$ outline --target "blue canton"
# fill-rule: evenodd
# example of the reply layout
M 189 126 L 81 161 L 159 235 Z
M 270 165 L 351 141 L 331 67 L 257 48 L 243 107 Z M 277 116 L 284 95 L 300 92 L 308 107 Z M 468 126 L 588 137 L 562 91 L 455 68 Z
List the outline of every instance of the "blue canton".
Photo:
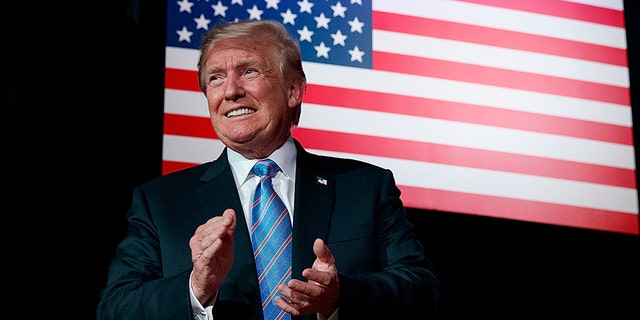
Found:
M 185 0 L 169 0 L 167 4 L 167 46 L 198 49 L 201 37 L 214 25 L 222 21 L 253 20 L 276 20 L 284 24 L 290 33 L 299 40 L 303 60 L 305 61 L 355 67 L 372 68 L 372 13 L 370 0 L 345 0 L 341 1 L 307 0 Z

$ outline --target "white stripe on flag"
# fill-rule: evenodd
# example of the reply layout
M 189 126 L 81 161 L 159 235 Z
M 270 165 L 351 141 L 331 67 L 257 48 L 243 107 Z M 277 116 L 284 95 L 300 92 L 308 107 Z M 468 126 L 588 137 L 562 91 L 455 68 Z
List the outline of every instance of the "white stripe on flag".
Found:
M 619 48 L 626 48 L 626 33 L 624 28 L 619 28 L 587 22 L 551 16 L 477 4 L 446 0 L 404 0 L 402 1 L 372 1 L 372 10 L 448 21 L 513 31 L 571 40 Z
M 557 56 L 465 42 L 411 35 L 401 33 L 373 30 L 373 50 L 378 51 L 466 63 L 477 65 L 532 73 L 624 87 L 629 87 L 629 75 L 626 67 Z M 411 46 L 402 45 L 410 42 Z
M 199 138 L 166 134 L 163 134 L 163 150 L 162 159 L 166 161 L 171 161 L 198 164 L 213 160 L 218 157 L 224 148 L 224 144 L 220 140 L 216 139 Z

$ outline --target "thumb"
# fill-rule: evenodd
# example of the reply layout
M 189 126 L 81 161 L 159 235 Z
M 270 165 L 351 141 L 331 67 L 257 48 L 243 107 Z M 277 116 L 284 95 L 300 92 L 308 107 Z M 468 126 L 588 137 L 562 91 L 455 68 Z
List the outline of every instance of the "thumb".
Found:
M 223 213 L 223 219 L 224 217 L 227 221 L 228 219 L 228 228 L 233 231 L 235 230 L 236 226 L 236 215 L 235 210 L 234 210 L 230 208 L 228 209 L 226 209 Z
M 313 247 L 313 251 L 319 261 L 324 262 L 322 263 L 332 264 L 334 263 L 334 259 L 333 255 L 322 239 L 318 238 L 314 241 Z

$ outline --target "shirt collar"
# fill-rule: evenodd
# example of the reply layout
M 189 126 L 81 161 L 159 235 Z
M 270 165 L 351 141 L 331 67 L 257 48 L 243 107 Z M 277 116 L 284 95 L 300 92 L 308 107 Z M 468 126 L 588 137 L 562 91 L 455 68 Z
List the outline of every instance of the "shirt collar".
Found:
M 286 178 L 295 182 L 295 175 L 297 151 L 292 137 L 290 136 L 281 147 L 275 150 L 268 158 L 272 160 L 280 167 Z M 231 149 L 227 147 L 227 158 L 232 169 L 236 181 L 236 185 L 240 186 L 249 176 L 250 171 L 259 159 L 248 159 Z

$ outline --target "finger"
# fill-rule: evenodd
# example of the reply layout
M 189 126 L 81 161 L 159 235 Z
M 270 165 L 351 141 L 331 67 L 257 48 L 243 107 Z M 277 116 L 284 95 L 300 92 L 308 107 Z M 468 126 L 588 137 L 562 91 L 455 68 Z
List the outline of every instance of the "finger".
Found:
M 228 235 L 232 235 L 235 230 L 236 222 L 236 217 L 234 209 L 226 209 L 221 216 L 217 216 L 210 219 L 203 225 L 202 224 L 200 232 L 205 235 L 201 239 L 204 243 L 206 238 L 209 238 L 205 245 L 209 246 L 212 242 L 211 239 L 216 240 L 214 239 L 223 238 Z
M 278 296 L 274 298 L 274 303 L 283 310 L 293 316 L 299 316 L 303 314 L 303 311 L 298 308 L 297 306 L 291 303 L 284 298 L 280 296 Z
M 202 243 L 203 251 L 202 255 L 206 255 L 209 259 L 216 256 L 225 256 L 225 252 L 232 252 L 234 243 L 234 238 L 233 236 L 234 230 L 230 228 L 236 224 L 234 222 L 235 216 L 231 216 L 230 220 L 233 224 L 229 227 L 222 227 L 215 233 L 203 239 Z
M 315 299 L 319 297 L 322 292 L 322 288 L 315 283 L 311 282 L 305 282 L 293 279 L 283 288 L 287 289 L 282 291 L 283 295 L 284 295 L 290 298 L 290 300 L 304 300 Z
M 319 287 L 319 291 L 320 290 L 330 284 L 332 278 L 331 274 L 330 274 L 325 271 L 320 271 L 312 268 L 308 268 L 302 271 L 302 276 L 308 280 L 307 284 L 312 284 Z M 316 289 L 311 289 L 307 288 L 306 290 L 314 290 Z
M 236 226 L 236 217 L 234 209 L 226 209 L 221 216 L 218 216 L 211 218 L 203 224 L 197 227 L 193 235 L 190 239 L 189 243 L 192 253 L 192 261 L 195 262 L 202 254 L 206 250 L 218 239 L 223 239 L 228 237 L 232 237 Z
M 214 230 L 212 230 L 212 233 L 203 238 L 200 242 L 200 250 L 204 251 L 211 247 L 215 242 L 219 240 L 226 241 L 231 237 L 229 233 L 230 232 L 227 227 L 219 226 Z
M 220 216 L 216 216 L 209 219 L 203 224 L 199 226 L 196 230 L 195 234 L 198 234 L 202 236 L 206 236 L 221 228 L 233 230 L 235 229 L 236 221 L 236 215 L 234 210 L 228 207 Z
M 309 296 L 299 291 L 293 289 L 287 285 L 282 284 L 277 287 L 278 291 L 281 295 L 275 297 L 274 302 L 282 309 L 289 313 L 296 315 L 307 314 L 314 313 L 314 303 L 318 301 L 318 298 Z M 296 280 L 298 284 L 305 284 L 303 282 Z

